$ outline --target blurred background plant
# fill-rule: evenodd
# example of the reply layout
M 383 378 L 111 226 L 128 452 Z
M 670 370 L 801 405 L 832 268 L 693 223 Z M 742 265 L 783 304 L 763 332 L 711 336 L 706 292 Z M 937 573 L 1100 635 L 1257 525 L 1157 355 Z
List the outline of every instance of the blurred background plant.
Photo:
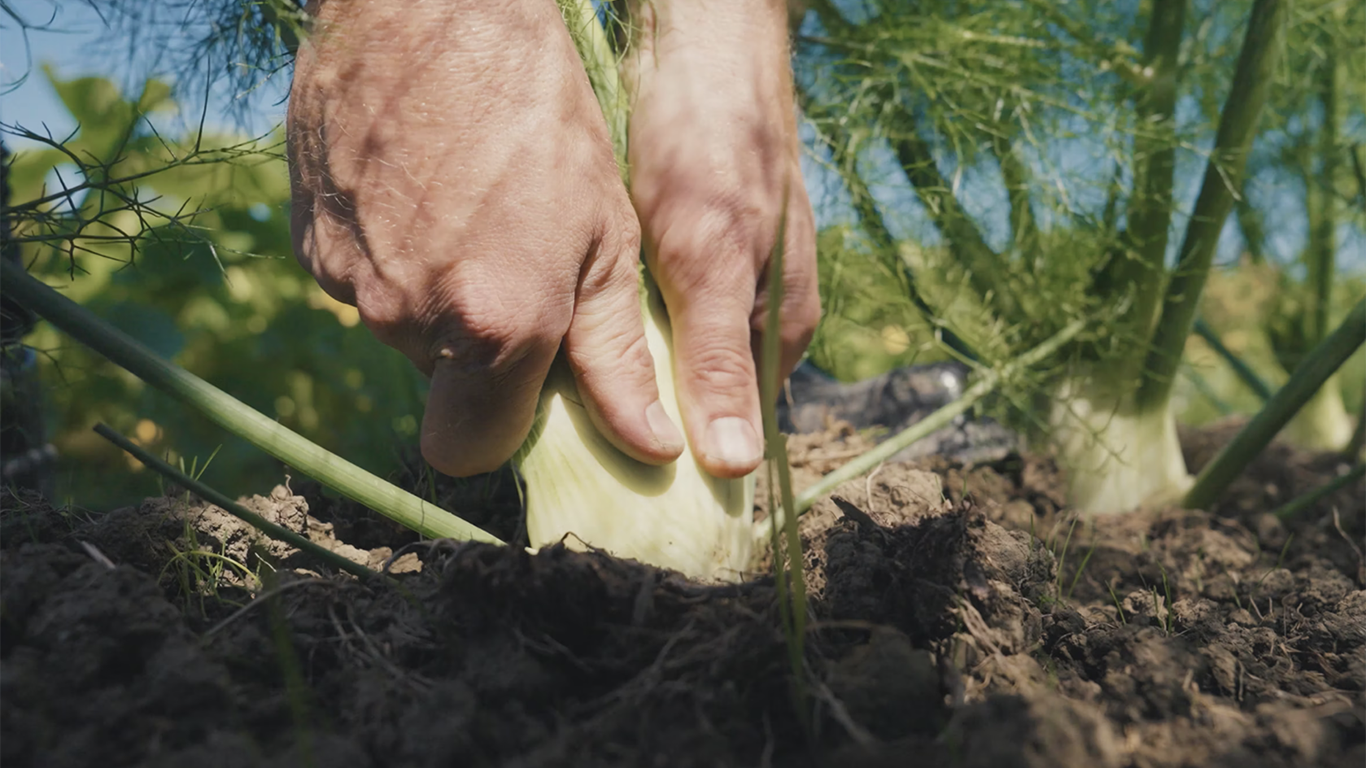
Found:
M 1277 386 L 1300 364 L 1305 351 L 1320 342 L 1366 292 L 1360 275 L 1365 248 L 1361 235 L 1366 217 L 1366 158 L 1364 105 L 1366 101 L 1366 18 L 1359 3 L 1321 2 L 1305 4 L 1286 44 L 1292 60 L 1274 84 L 1272 109 L 1254 152 L 1234 217 L 1244 243 L 1243 258 L 1222 286 L 1211 292 L 1205 303 L 1205 317 L 1235 353 L 1246 359 L 1271 387 Z M 1355 361 L 1327 384 L 1286 429 L 1285 438 L 1314 450 L 1337 450 L 1347 445 L 1354 427 L 1347 411 L 1360 412 L 1364 401 L 1361 353 Z M 1284 232 L 1289 219 L 1306 232 L 1301 246 L 1287 253 Z
M 1259 407 L 1263 398 L 1244 399 L 1227 357 L 1208 354 L 1191 332 L 1200 313 L 1211 313 L 1211 339 L 1228 333 L 1252 370 L 1278 386 L 1362 294 L 1363 209 L 1356 153 L 1366 134 L 1363 100 L 1366 7 L 1336 0 L 1212 3 L 1186 0 L 1098 3 L 1081 0 L 861 3 L 813 0 L 797 34 L 797 79 L 817 159 L 834 181 L 826 198 L 842 202 L 848 222 L 840 251 L 824 250 L 828 296 L 842 296 L 849 275 L 879 271 L 899 288 L 903 300 L 965 343 L 982 363 L 998 365 L 1044 340 L 1076 316 L 1094 316 L 1091 331 L 1057 355 L 1051 366 L 996 401 L 993 412 L 1032 434 L 1035 446 L 1057 450 L 1072 473 L 1072 502 L 1095 511 L 1113 511 L 1181 494 L 1188 481 L 1174 426 Z M 1344 403 L 1359 412 L 1364 357 L 1359 352 L 1283 434 L 1315 449 L 1341 449 L 1353 429 Z M 852 354 L 841 339 L 818 336 L 814 354 L 829 361 Z M 917 337 L 916 328 L 881 328 L 881 338 Z M 923 360 L 925 347 L 912 342 L 904 355 Z M 1271 280 L 1259 303 L 1252 285 Z M 837 298 L 833 314 L 852 316 Z
M 167 83 L 149 79 L 138 96 L 126 98 L 109 79 L 94 77 L 61 80 L 45 68 L 44 75 L 80 128 L 71 136 L 51 136 L 8 125 L 6 131 L 34 148 L 18 152 L 10 168 L 12 234 L 30 271 L 161 354 L 317 442 L 382 471 L 393 471 L 415 436 L 424 384 L 402 357 L 374 341 L 359 323 L 357 311 L 326 296 L 292 259 L 288 217 L 288 179 L 278 133 L 255 139 L 197 130 L 175 140 L 162 136 L 147 117 L 178 109 Z M 150 448 L 201 463 L 215 454 L 216 473 L 230 488 L 262 490 L 281 479 L 277 463 L 41 323 L 28 340 L 41 359 L 51 438 L 59 454 L 59 496 L 88 505 L 104 506 L 156 492 L 156 480 L 89 429 L 101 420 Z
M 1059 380 L 1081 360 L 1101 368 L 1146 353 L 1166 283 L 1148 277 L 1175 262 L 1215 139 L 1254 2 L 1198 0 L 953 2 L 819 0 L 796 16 L 796 69 L 809 152 L 804 165 L 818 213 L 821 287 L 826 313 L 811 349 L 811 362 L 845 381 L 956 356 L 997 365 L 1084 314 L 1098 318 L 1093 330 L 1043 371 L 1008 391 L 987 410 L 1028 430 L 1043 431 Z M 118 60 L 121 76 L 63 79 L 45 66 L 31 79 L 14 45 L 4 54 L 12 91 L 51 88 L 79 128 L 71 136 L 49 134 L 21 112 L 7 117 L 13 235 L 30 270 L 176 362 L 316 441 L 383 475 L 397 472 L 414 444 L 425 384 L 403 358 L 374 341 L 347 308 L 323 294 L 290 256 L 287 178 L 278 129 L 255 139 L 219 125 L 247 126 L 269 94 L 279 94 L 302 17 L 291 0 L 213 0 L 209 2 L 88 0 L 106 25 L 105 61 Z M 1215 260 L 1199 310 L 1217 337 L 1273 389 L 1366 290 L 1366 184 L 1360 166 L 1366 158 L 1366 7 L 1343 0 L 1302 0 L 1287 11 L 1266 107 Z M 28 341 L 40 354 L 51 436 L 60 453 L 59 497 L 99 508 L 155 492 L 155 481 L 88 431 L 100 419 L 152 449 L 201 460 L 219 450 L 210 475 L 232 492 L 263 490 L 280 478 L 279 466 L 41 325 Z M 1192 424 L 1258 409 L 1262 401 L 1207 342 L 1191 335 L 1171 393 L 1176 420 Z M 1333 446 L 1363 405 L 1366 360 L 1360 352 L 1325 389 L 1317 422 L 1288 431 L 1310 445 Z M 31 10 L 0 2 L 10 33 L 36 34 Z M 72 50 L 62 66 L 82 66 L 81 52 Z

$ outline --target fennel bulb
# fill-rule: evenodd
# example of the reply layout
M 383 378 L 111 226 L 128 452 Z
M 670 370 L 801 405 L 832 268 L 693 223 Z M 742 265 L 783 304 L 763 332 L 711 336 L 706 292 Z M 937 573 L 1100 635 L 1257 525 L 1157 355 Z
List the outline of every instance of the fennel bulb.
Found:
M 752 563 L 756 533 L 753 521 L 754 475 L 738 479 L 717 479 L 700 468 L 688 446 L 674 463 L 652 467 L 623 454 L 599 433 L 581 402 L 571 373 L 562 361 L 557 361 L 542 390 L 535 427 L 515 460 L 526 484 L 526 526 L 532 548 L 560 542 L 579 549 L 591 547 L 705 580 L 737 581 Z M 682 424 L 674 379 L 670 321 L 657 291 L 647 287 L 641 291 L 646 340 L 654 362 L 662 404 L 675 423 Z
M 1050 419 L 1052 441 L 1069 478 L 1069 500 L 1076 509 L 1089 513 L 1102 514 L 1120 513 L 1141 507 L 1177 502 L 1194 483 L 1186 467 L 1177 432 L 1175 416 L 1167 401 L 1158 408 L 1142 411 L 1131 406 L 1125 398 L 1107 397 L 1091 378 L 1078 376 L 1066 379 L 1057 390 Z
M 1290 443 L 1306 450 L 1317 452 L 1342 451 L 1351 440 L 1354 424 L 1345 407 L 1336 375 L 1327 380 L 1304 405 L 1282 431 L 1280 437 Z

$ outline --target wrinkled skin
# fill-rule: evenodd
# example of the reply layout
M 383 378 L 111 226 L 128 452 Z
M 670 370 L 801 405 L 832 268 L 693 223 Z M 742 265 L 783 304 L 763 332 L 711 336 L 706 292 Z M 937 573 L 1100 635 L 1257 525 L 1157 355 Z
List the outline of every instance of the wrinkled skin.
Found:
M 636 267 L 642 243 L 673 320 L 683 426 L 704 468 L 723 478 L 746 474 L 762 460 L 755 362 L 765 310 L 765 272 L 786 199 L 786 292 L 781 329 L 785 374 L 799 359 L 819 318 L 811 209 L 800 177 L 783 4 L 756 0 L 656 2 L 636 10 L 638 30 L 625 73 L 635 98 L 631 129 L 632 194 L 620 181 L 604 119 L 553 0 L 436 0 L 412 5 L 369 0 L 331 0 L 311 6 L 318 23 L 297 58 L 289 111 L 295 249 L 301 262 L 334 298 L 355 305 L 375 337 L 403 352 L 433 381 L 422 426 L 422 454 L 437 470 L 459 476 L 492 470 L 511 457 L 533 424 L 538 393 L 557 351 L 563 348 L 593 422 L 618 448 L 643 461 L 662 464 L 679 456 L 684 438 L 662 409 L 639 310 Z

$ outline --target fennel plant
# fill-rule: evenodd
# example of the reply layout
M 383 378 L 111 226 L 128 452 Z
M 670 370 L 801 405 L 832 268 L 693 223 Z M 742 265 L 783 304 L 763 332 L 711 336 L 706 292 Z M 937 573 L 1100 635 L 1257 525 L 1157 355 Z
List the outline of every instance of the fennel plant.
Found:
M 829 166 L 843 181 L 872 252 L 908 267 L 916 297 L 985 361 L 1010 359 L 1088 313 L 1101 319 L 1052 357 L 1051 378 L 1035 381 L 1037 397 L 1015 395 L 1015 412 L 1029 417 L 1035 440 L 1056 451 L 1069 470 L 1071 502 L 1080 509 L 1105 513 L 1178 500 L 1192 484 L 1177 439 L 1171 392 L 1224 222 L 1230 214 L 1283 51 L 1291 4 L 1276 0 L 1198 9 L 1186 0 L 1154 0 L 1139 10 L 1034 0 L 1006 7 L 984 2 L 940 6 L 913 3 L 858 13 L 831 2 L 817 2 L 801 37 L 803 103 Z M 1182 222 L 1177 170 L 1183 149 L 1200 140 L 1211 142 L 1202 158 L 1203 180 L 1187 221 Z M 927 224 L 913 237 L 891 243 L 892 214 L 915 209 Z M 1099 170 L 1067 170 L 1066 142 L 1090 151 Z M 1180 104 L 1198 96 L 1210 119 L 1204 124 L 1181 116 Z M 975 195 L 989 194 L 1008 212 L 991 220 Z M 874 201 L 860 190 L 879 187 L 900 205 Z

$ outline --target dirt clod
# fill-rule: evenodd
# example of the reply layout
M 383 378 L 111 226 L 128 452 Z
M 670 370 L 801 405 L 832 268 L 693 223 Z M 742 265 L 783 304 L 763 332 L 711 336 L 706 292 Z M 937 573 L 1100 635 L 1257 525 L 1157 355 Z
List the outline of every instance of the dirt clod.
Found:
M 801 521 L 811 605 L 801 686 L 795 686 L 771 577 L 716 587 L 599 554 L 421 541 L 304 486 L 243 500 L 256 512 L 374 569 L 388 564 L 396 584 L 361 584 L 255 532 L 222 510 L 180 494 L 93 516 L 0 492 L 0 756 L 6 766 L 680 766 L 1173 766 L 1242 768 L 1361 765 L 1366 758 L 1366 599 L 1355 541 L 1366 528 L 1366 498 L 1359 483 L 1289 520 L 1267 515 L 1270 509 L 1336 475 L 1340 461 L 1274 449 L 1276 467 L 1254 468 L 1213 511 L 1162 509 L 1084 521 L 1063 505 L 1063 474 L 1044 458 L 1013 456 L 973 467 L 939 458 L 884 466 L 817 504 Z M 793 439 L 799 482 L 807 482 L 864 447 L 847 428 L 832 437 Z M 516 517 L 484 490 L 436 485 L 436 493 L 488 499 L 487 518 L 511 526 Z M 1187 448 L 1194 465 L 1213 452 L 1200 432 Z

